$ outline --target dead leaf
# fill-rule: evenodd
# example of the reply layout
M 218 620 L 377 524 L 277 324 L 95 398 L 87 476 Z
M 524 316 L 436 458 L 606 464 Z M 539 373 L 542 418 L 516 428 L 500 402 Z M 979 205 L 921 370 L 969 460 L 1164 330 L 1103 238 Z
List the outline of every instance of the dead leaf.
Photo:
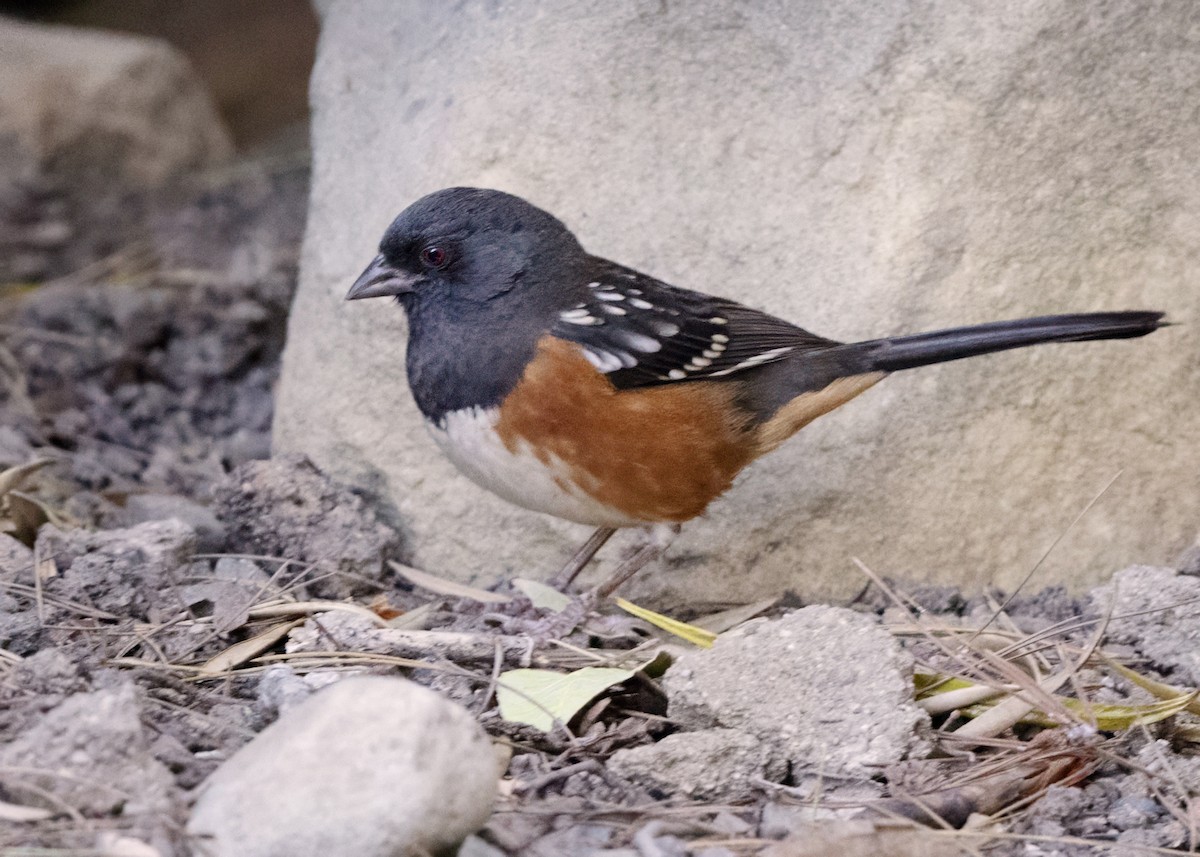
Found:
M 40 458 L 27 463 L 8 468 L 0 472 L 0 499 L 10 492 L 19 488 L 28 477 L 49 464 L 54 463 L 55 459 L 49 458 Z
M 257 656 L 273 646 L 292 629 L 303 623 L 303 618 L 275 625 L 252 637 L 231 646 L 216 655 L 200 667 L 197 675 L 201 677 L 209 677 L 222 674 Z
M 388 565 L 398 574 L 416 586 L 439 595 L 457 598 L 465 598 L 483 603 L 506 603 L 512 600 L 510 596 L 481 589 L 441 578 L 390 560 Z

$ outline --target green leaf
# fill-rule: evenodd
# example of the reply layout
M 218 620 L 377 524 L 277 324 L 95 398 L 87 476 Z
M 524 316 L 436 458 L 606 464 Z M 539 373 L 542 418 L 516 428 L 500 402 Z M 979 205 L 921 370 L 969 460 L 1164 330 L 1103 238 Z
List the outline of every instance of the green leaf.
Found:
M 938 674 L 916 671 L 913 676 L 914 686 L 918 699 L 926 698 L 937 694 L 976 686 L 976 684 L 963 679 Z
M 543 732 L 551 732 L 556 721 L 565 724 L 588 703 L 603 691 L 632 677 L 636 671 L 601 667 L 587 667 L 567 674 L 538 669 L 519 669 L 504 672 L 500 675 L 497 686 L 497 699 L 501 716 L 507 721 L 529 725 Z

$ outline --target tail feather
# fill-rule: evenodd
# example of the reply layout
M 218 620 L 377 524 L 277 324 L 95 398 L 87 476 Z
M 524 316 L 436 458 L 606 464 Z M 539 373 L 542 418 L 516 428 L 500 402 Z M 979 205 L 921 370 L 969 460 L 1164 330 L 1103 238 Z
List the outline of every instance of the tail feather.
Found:
M 863 371 L 896 371 L 1042 343 L 1063 342 L 1142 337 L 1165 325 L 1163 313 L 1151 311 L 1128 311 L 1047 316 L 990 323 L 907 336 L 861 342 L 841 347 L 855 351 Z

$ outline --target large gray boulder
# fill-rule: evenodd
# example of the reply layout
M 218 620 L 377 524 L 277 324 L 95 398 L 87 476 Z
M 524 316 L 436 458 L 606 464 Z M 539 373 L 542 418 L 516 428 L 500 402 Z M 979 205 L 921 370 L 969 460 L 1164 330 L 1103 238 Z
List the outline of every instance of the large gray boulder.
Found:
M 108 32 L 31 24 L 0 17 L 0 143 L 6 156 L 0 178 L 11 179 L 15 161 L 66 180 L 95 182 L 126 190 L 132 187 L 153 187 L 184 172 L 213 165 L 231 155 L 231 141 L 206 90 L 183 55 L 162 41 Z
M 62 275 L 128 244 L 141 234 L 143 200 L 131 201 L 188 173 L 221 163 L 233 153 L 230 138 L 205 88 L 184 56 L 165 42 L 118 33 L 28 23 L 0 17 L 0 282 L 40 281 Z
M 381 302 L 341 301 L 393 215 L 427 191 L 459 183 L 517 192 L 565 219 L 589 249 L 676 283 L 741 299 L 831 337 L 854 339 L 1041 313 L 1153 307 L 1192 323 L 1200 310 L 1200 5 L 1134 0 L 1102 5 L 1029 0 L 1001 5 L 953 0 L 747 4 L 566 0 L 409 7 L 380 1 L 324 3 L 322 38 L 313 81 L 315 168 L 309 226 L 278 403 L 276 449 L 305 452 L 322 467 L 378 492 L 408 534 L 414 564 L 461 579 L 550 572 L 585 531 L 507 506 L 458 475 L 427 438 L 405 386 L 402 312 Z M 635 594 L 693 601 L 743 599 L 791 587 L 813 596 L 843 596 L 863 585 L 852 556 L 883 572 L 972 585 L 1016 582 L 1117 470 L 1125 473 L 1050 556 L 1043 578 L 1092 582 L 1133 561 L 1165 563 L 1193 538 L 1200 493 L 1200 367 L 1193 323 L 1135 341 L 1045 346 L 895 376 L 752 466 L 730 493 L 684 531 L 665 570 L 641 576 Z

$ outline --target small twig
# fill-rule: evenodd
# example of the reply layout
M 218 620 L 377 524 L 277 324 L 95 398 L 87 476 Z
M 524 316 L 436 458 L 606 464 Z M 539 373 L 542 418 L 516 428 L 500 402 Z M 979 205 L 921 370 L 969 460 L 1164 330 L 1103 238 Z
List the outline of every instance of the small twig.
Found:
M 572 776 L 577 773 L 588 772 L 596 773 L 603 776 L 605 772 L 603 767 L 599 761 L 594 759 L 588 759 L 550 772 L 526 783 L 518 783 L 513 787 L 516 793 L 522 794 L 531 792 L 535 793 L 549 785 Z
M 481 699 L 476 716 L 480 716 L 487 710 L 497 686 L 504 662 L 503 651 L 499 642 L 497 641 L 495 647 L 495 652 L 490 680 Z

